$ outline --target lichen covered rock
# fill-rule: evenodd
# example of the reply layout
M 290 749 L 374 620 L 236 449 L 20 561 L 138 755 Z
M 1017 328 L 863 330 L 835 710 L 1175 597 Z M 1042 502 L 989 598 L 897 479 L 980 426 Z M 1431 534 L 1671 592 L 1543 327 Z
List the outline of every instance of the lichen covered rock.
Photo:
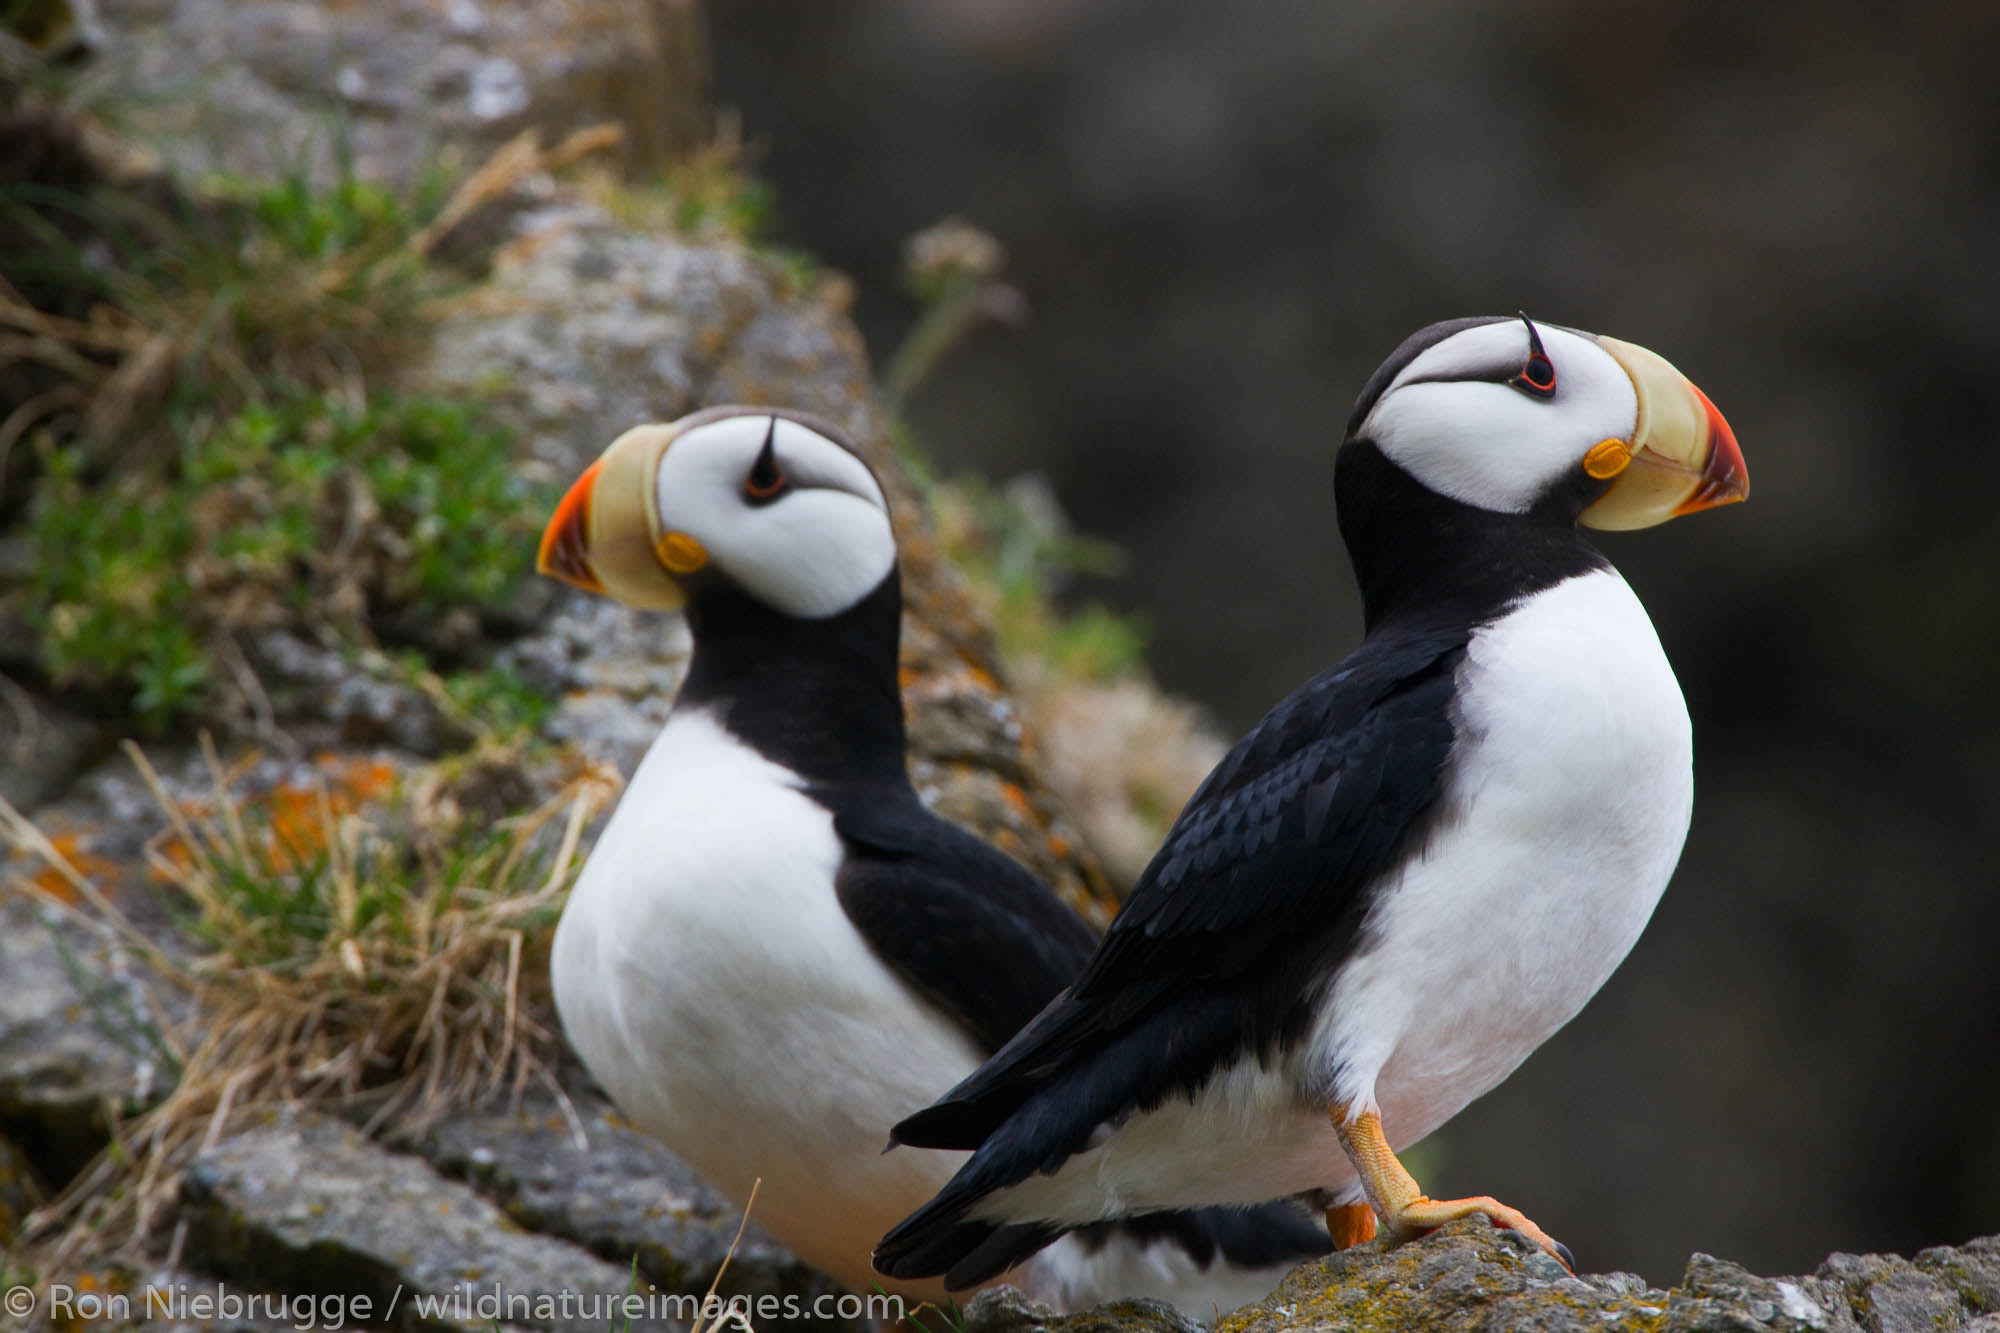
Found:
M 567 1108 L 545 1095 L 533 1096 L 517 1109 L 498 1108 L 455 1115 L 428 1130 L 407 1146 L 446 1176 L 465 1182 L 526 1229 L 572 1241 L 615 1264 L 635 1264 L 639 1276 L 668 1291 L 705 1292 L 729 1255 L 725 1290 L 732 1294 L 810 1294 L 838 1289 L 805 1267 L 752 1224 L 735 1243 L 743 1211 L 716 1192 L 654 1138 L 629 1126 L 594 1094 L 578 1092 Z
M 1379 1240 L 1298 1268 L 1267 1299 L 1221 1318 L 1215 1333 L 1352 1333 L 1479 1330 L 1494 1333 L 1942 1333 L 1964 1330 L 1990 1333 L 2000 1312 L 2000 1236 L 1922 1252 L 1912 1261 L 1893 1256 L 1833 1256 L 1812 1276 L 1766 1278 L 1706 1255 L 1694 1255 L 1679 1286 L 1660 1291 L 1632 1274 L 1571 1274 L 1526 1239 L 1474 1217 L 1402 1246 Z M 1130 1303 L 1065 1317 L 1022 1301 L 1016 1292 L 985 1293 L 967 1309 L 970 1333 L 1179 1333 L 1173 1313 L 1150 1303 Z
M 469 1187 L 442 1177 L 417 1158 L 387 1152 L 338 1121 L 305 1115 L 285 1118 L 227 1139 L 197 1159 L 182 1180 L 184 1214 L 190 1224 L 188 1256 L 205 1271 L 270 1288 L 370 1297 L 374 1310 L 386 1311 L 393 1299 L 411 1307 L 386 1321 L 437 1328 L 489 1329 L 495 1318 L 523 1327 L 593 1333 L 611 1325 L 603 1311 L 624 1295 L 647 1292 L 647 1284 L 569 1242 L 525 1230 Z M 671 1319 L 638 1317 L 630 1325 L 633 1330 L 678 1329 Z M 490 1318 L 478 1301 L 489 1290 L 497 1293 Z
M 101 0 L 75 9 L 81 22 L 75 36 L 119 90 L 119 123 L 192 177 L 219 171 L 264 177 L 299 172 L 325 179 L 346 153 L 360 176 L 401 186 L 414 185 L 445 151 L 477 156 L 530 127 L 552 138 L 594 123 L 618 120 L 630 127 L 625 152 L 630 166 L 654 165 L 697 144 L 708 131 L 702 56 L 693 5 L 685 0 L 450 0 L 372 0 L 365 4 L 323 4 L 305 0 Z

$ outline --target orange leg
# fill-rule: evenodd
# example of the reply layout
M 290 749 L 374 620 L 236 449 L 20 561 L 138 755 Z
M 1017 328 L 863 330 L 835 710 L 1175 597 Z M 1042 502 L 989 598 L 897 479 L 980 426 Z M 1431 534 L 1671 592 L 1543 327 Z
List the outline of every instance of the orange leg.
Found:
M 1354 1164 L 1370 1203 L 1388 1230 L 1401 1239 L 1409 1239 L 1451 1221 L 1477 1213 L 1486 1215 L 1495 1226 L 1520 1231 L 1573 1272 L 1567 1250 L 1521 1212 L 1486 1195 L 1443 1201 L 1428 1198 L 1396 1157 L 1383 1134 L 1378 1114 L 1369 1111 L 1349 1121 L 1342 1107 L 1335 1106 L 1328 1112 L 1344 1150 Z
M 1377 1220 L 1373 1206 L 1364 1203 L 1334 1205 L 1325 1210 L 1326 1224 L 1336 1249 L 1345 1250 L 1373 1239 L 1377 1232 Z

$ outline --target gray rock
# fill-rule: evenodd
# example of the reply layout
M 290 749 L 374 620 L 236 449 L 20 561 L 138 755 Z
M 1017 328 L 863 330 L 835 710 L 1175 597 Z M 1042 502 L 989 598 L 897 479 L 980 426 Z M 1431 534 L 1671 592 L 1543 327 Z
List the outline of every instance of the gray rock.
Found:
M 0 1135 L 0 1253 L 6 1252 L 20 1234 L 26 1217 L 45 1199 L 45 1189 L 23 1150 L 7 1137 Z
M 0 1043 L 0 1128 L 28 1153 L 47 1183 L 61 1183 L 106 1141 L 106 1108 L 129 1111 L 150 1103 L 164 1093 L 171 1074 L 147 1036 L 165 1020 L 153 1010 L 153 994 L 139 981 L 138 964 L 108 940 L 51 910 L 20 898 L 0 898 Z
M 1975 1239 L 1960 1247 L 1936 1247 L 1919 1252 L 1913 1261 L 1917 1269 L 1932 1276 L 1954 1293 L 1968 1309 L 2000 1312 L 2000 1236 Z
M 624 1325 L 626 1297 L 652 1292 L 644 1281 L 566 1241 L 526 1231 L 468 1186 L 442 1177 L 420 1159 L 379 1148 L 339 1121 L 301 1114 L 281 1118 L 226 1140 L 196 1159 L 181 1179 L 183 1216 L 190 1222 L 187 1256 L 199 1269 L 277 1290 L 370 1298 L 380 1321 L 399 1328 L 490 1329 L 495 1320 L 528 1328 L 594 1333 Z M 666 1306 L 632 1317 L 632 1330 L 681 1329 Z
M 104 737 L 103 727 L 35 695 L 0 673 L 0 797 L 20 809 L 30 808 L 50 798 L 72 779 Z
M 428 373 L 440 387 L 485 398 L 528 439 L 530 451 L 560 481 L 573 477 L 617 435 L 635 425 L 671 419 L 705 405 L 734 401 L 803 407 L 864 435 L 877 427 L 862 343 L 830 289 L 802 291 L 784 271 L 734 241 L 685 239 L 622 227 L 600 210 L 571 201 L 536 210 L 517 218 L 515 239 L 500 249 L 489 288 L 438 331 Z
M 594 1094 L 579 1094 L 574 1103 L 578 1126 L 546 1094 L 526 1099 L 519 1111 L 495 1110 L 451 1116 L 408 1146 L 447 1175 L 465 1181 L 527 1229 L 573 1241 L 618 1266 L 636 1262 L 640 1275 L 666 1291 L 707 1292 L 736 1234 L 743 1210 L 713 1190 L 658 1141 L 626 1124 Z M 720 1290 L 723 1294 L 812 1296 L 839 1290 L 777 1245 L 752 1222 L 735 1250 Z
M 1002 1286 L 979 1292 L 964 1309 L 964 1333 L 1053 1333 L 1059 1329 L 1069 1333 L 1111 1333 L 1115 1330 L 1129 1330 L 1133 1333 L 1197 1333 L 1200 1327 L 1168 1305 L 1148 1300 L 1112 1302 L 1092 1310 L 1064 1317 L 1048 1306 L 1030 1300 L 1014 1287 Z
M 361 177 L 404 186 L 417 182 L 442 154 L 480 156 L 531 126 L 551 141 L 584 126 L 615 120 L 628 128 L 624 152 L 627 167 L 654 166 L 706 137 L 705 89 L 698 35 L 688 0 L 571 0 L 558 6 L 530 0 L 374 0 L 367 4 L 330 6 L 303 0 L 97 0 L 91 40 L 103 85 L 117 88 L 120 124 L 190 176 L 219 171 L 264 177 L 302 171 L 324 181 L 346 154 Z
M 397 676 L 382 656 L 319 646 L 283 629 L 258 634 L 251 646 L 251 661 L 270 696 L 277 720 L 288 723 L 322 724 L 314 741 L 347 749 L 388 745 L 414 756 L 433 757 L 462 746 L 470 739 L 461 728 L 444 717 L 429 695 Z

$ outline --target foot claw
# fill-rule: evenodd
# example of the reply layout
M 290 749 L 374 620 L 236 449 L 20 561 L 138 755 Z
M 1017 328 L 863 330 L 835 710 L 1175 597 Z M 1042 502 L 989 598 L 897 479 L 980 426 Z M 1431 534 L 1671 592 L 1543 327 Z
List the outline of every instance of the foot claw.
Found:
M 1561 1242 L 1550 1239 L 1555 1251 L 1554 1256 L 1574 1276 L 1576 1272 L 1574 1257 L 1569 1247 Z

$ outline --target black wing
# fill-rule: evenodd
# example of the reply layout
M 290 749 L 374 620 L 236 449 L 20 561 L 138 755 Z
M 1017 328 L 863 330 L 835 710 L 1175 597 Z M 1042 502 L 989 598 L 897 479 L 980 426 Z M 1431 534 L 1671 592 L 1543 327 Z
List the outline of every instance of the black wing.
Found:
M 1325 976 L 1356 936 L 1373 882 L 1423 832 L 1454 737 L 1450 700 L 1469 631 L 1446 628 L 1376 634 L 1349 659 L 1289 696 L 1236 746 L 1194 796 L 1075 984 L 996 1055 L 938 1103 L 895 1127 L 896 1142 L 938 1148 L 982 1149 L 940 1197 L 894 1232 L 908 1237 L 989 1191 L 1054 1168 L 1083 1146 L 1099 1124 L 1194 1087 L 1245 1050 L 1269 1050 L 1302 1034 Z
M 1000 1049 L 1074 979 L 1098 943 L 1095 933 L 1031 873 L 996 848 L 923 810 L 912 791 L 871 788 L 815 788 L 813 795 L 831 810 L 847 854 L 836 877 L 836 893 L 848 918 L 876 954 L 909 985 L 943 1008 L 989 1052 Z M 1290 1204 L 1280 1202 L 1254 1208 L 1187 1210 L 1119 1221 L 1096 1229 L 1101 1236 L 1120 1235 L 1141 1248 L 1156 1243 L 1175 1245 L 1202 1269 L 1218 1262 L 1252 1269 L 1294 1263 L 1328 1252 L 1325 1230 Z M 969 1252 L 982 1281 L 1011 1267 L 1060 1235 L 1061 1228 L 1006 1228 L 974 1223 L 952 1230 L 936 1269 L 962 1263 Z
M 847 854 L 836 880 L 836 893 L 848 918 L 878 956 L 910 986 L 941 1007 L 990 1053 L 1001 1047 L 1075 977 L 1097 944 L 1096 933 L 1033 874 L 991 845 L 924 810 L 912 791 L 875 789 L 867 791 L 816 790 L 814 794 L 831 808 Z

